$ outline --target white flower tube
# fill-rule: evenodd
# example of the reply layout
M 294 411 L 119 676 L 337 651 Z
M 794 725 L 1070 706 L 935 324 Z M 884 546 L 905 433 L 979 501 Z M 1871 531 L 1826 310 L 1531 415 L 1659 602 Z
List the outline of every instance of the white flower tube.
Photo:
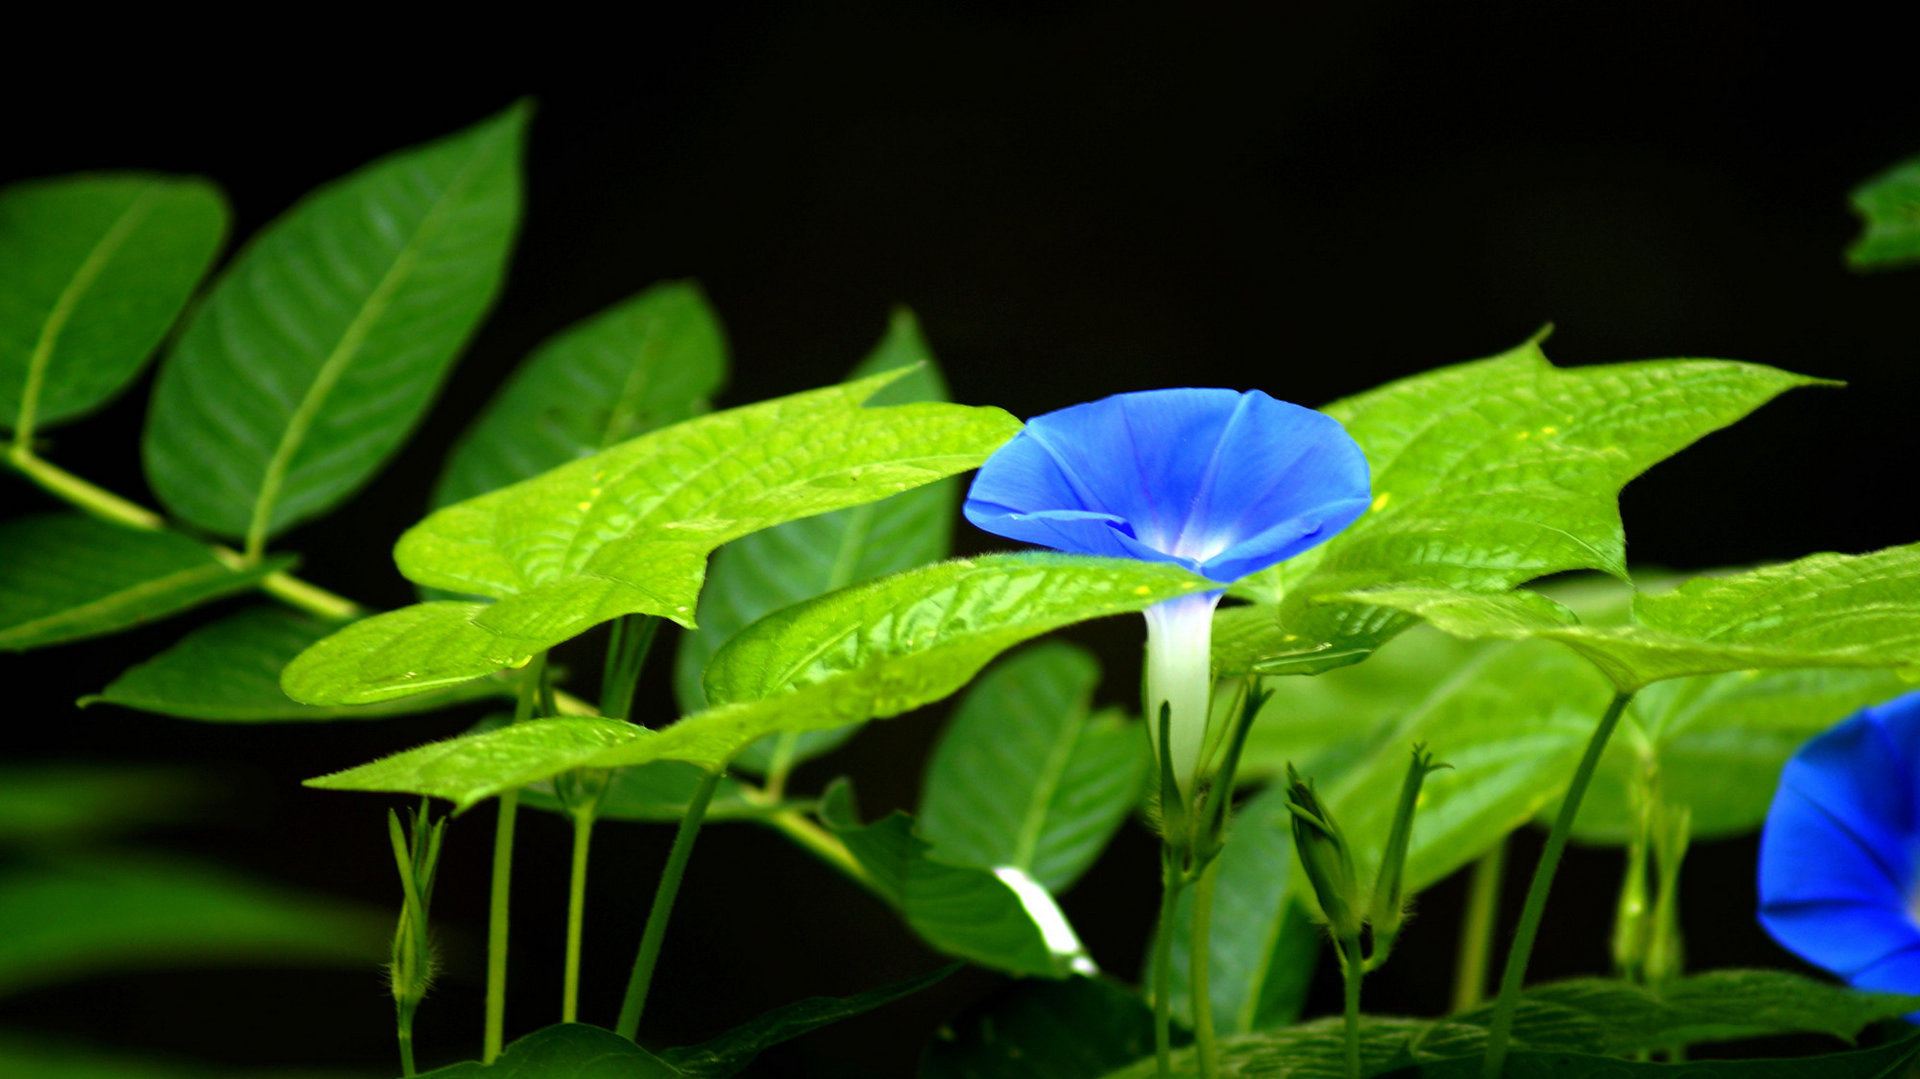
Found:
M 1211 632 L 1213 613 L 1223 592 L 1207 592 L 1161 602 L 1144 611 L 1147 624 L 1145 711 L 1149 734 L 1158 755 L 1159 715 L 1163 701 L 1170 708 L 1169 749 L 1175 777 L 1183 795 L 1190 795 L 1195 788 L 1201 755 L 1206 742 L 1213 683 L 1211 667 Z

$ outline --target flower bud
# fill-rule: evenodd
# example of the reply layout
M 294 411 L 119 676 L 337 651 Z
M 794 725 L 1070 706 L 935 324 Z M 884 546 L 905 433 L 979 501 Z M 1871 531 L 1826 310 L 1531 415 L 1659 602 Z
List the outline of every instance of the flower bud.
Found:
M 1403 872 L 1410 841 L 1411 825 L 1425 776 L 1431 771 L 1452 766 L 1445 764 L 1435 764 L 1423 743 L 1414 745 L 1411 761 L 1403 783 L 1375 884 L 1368 918 L 1373 934 L 1375 954 L 1384 958 L 1404 919 L 1405 905 Z
M 1288 795 L 1295 849 L 1323 913 L 1336 937 L 1343 941 L 1357 938 L 1361 927 L 1360 909 L 1361 901 L 1351 854 L 1343 834 L 1318 796 L 1310 781 L 1303 781 L 1289 762 L 1288 769 Z

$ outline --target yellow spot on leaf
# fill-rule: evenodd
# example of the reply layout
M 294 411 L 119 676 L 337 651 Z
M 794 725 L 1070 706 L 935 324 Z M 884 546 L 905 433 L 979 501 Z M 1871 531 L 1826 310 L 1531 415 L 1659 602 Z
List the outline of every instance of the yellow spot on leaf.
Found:
M 1527 440 L 1530 436 L 1531 432 L 1523 430 L 1518 432 L 1517 432 L 1515 436 L 1517 440 Z
M 1377 512 L 1386 506 L 1392 497 L 1391 492 L 1380 492 L 1373 501 L 1370 507 L 1372 511 Z
M 1540 429 L 1540 433 L 1544 436 L 1550 436 L 1558 433 L 1559 427 L 1550 425 L 1544 426 Z
M 583 501 L 577 504 L 577 508 L 582 512 L 586 512 L 590 511 L 592 507 L 592 503 L 587 501 Z
M 1144 596 L 1151 594 L 1151 589 L 1147 586 L 1141 585 L 1134 588 L 1134 594 Z

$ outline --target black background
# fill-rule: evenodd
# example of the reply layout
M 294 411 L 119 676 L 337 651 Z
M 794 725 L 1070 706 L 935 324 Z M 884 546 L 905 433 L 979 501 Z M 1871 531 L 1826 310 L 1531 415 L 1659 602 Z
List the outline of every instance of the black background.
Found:
M 1635 482 L 1622 500 L 1635 561 L 1687 569 L 1905 543 L 1917 538 L 1908 473 L 1920 338 L 1920 272 L 1860 277 L 1843 268 L 1849 187 L 1920 148 L 1920 103 L 1898 35 L 1837 5 L 1766 20 L 1747 4 L 1726 2 L 1152 7 L 1090 4 L 714 4 L 635 9 L 633 26 L 540 21 L 460 42 L 444 27 L 316 24 L 222 54 L 52 52 L 59 79 L 9 77 L 1 180 L 127 166 L 206 174 L 226 188 L 244 237 L 320 182 L 535 95 L 523 230 L 505 293 L 438 404 L 392 467 L 336 516 L 283 537 L 310 579 L 375 606 L 411 600 L 386 552 L 421 510 L 444 449 L 523 354 L 549 333 L 661 278 L 697 277 L 730 331 L 735 366 L 725 405 L 834 382 L 876 340 L 895 301 L 917 311 L 959 399 L 1030 414 L 1132 388 L 1224 384 L 1315 405 L 1422 369 L 1504 350 L 1551 320 L 1550 354 L 1562 365 L 1669 356 L 1738 358 L 1849 381 L 1848 390 L 1800 390 Z M 397 901 L 377 797 L 302 791 L 295 781 L 461 729 L 472 714 L 329 726 L 211 727 L 68 703 L 174 639 L 178 624 L 1 661 L 12 758 L 154 760 L 203 766 L 222 791 L 201 823 L 156 832 L 156 843 L 245 865 L 271 878 L 387 906 Z M 702 835 L 650 1004 L 648 1041 L 683 1044 L 798 996 L 854 992 L 935 964 L 879 905 L 773 835 L 730 824 Z M 390 1009 L 376 972 L 278 973 L 134 973 L 5 1001 L 0 1024 L 235 1062 L 390 1067 Z M 453 967 L 418 1021 L 423 1065 L 477 1051 L 489 812 L 455 822 L 436 907 Z M 768 1053 L 756 1075 L 903 1076 L 937 1024 L 998 981 L 971 971 L 916 999 Z M 510 1034 L 556 1019 L 566 831 L 555 818 L 522 814 Z M 611 825 L 598 836 L 584 1018 L 610 1024 L 667 830 Z M 1792 962 L 1752 925 L 1751 842 L 1701 844 L 1689 860 L 1687 928 L 1693 966 Z M 1064 902 L 1103 968 L 1132 976 L 1155 901 L 1152 843 L 1136 827 Z M 1601 971 L 1618 856 L 1576 851 L 1550 914 L 1539 976 Z M 941 709 L 872 727 L 839 756 L 801 771 L 803 785 L 850 771 L 869 813 L 909 804 Z M 1370 1009 L 1432 1014 L 1444 1007 L 1460 881 L 1430 892 L 1401 955 L 1368 985 Z M 51 459 L 149 503 L 136 460 L 145 382 L 118 405 L 52 434 Z M 1114 621 L 1079 633 L 1108 659 L 1110 700 L 1128 698 L 1139 625 Z M 18 481 L 0 481 L 9 511 L 47 504 Z M 1002 546 L 962 526 L 962 550 Z M 1315 1010 L 1338 1006 L 1323 970 Z M 590 676 L 592 647 L 564 658 Z

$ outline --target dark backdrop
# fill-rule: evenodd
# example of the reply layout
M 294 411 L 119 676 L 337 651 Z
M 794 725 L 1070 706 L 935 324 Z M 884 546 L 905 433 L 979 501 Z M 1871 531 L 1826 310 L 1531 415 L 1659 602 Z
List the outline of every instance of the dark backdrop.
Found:
M 437 27 L 321 20 L 219 55 L 182 54 L 155 37 L 122 54 L 47 46 L 57 77 L 10 75 L 0 180 L 111 166 L 202 172 L 225 186 L 244 237 L 321 181 L 535 95 L 525 225 L 505 293 L 440 402 L 391 469 L 335 518 L 285 537 L 311 579 L 376 606 L 410 600 L 385 552 L 420 512 L 444 448 L 531 345 L 555 330 L 662 277 L 698 277 L 729 328 L 735 369 L 725 405 L 833 382 L 877 338 L 892 302 L 915 308 L 960 400 L 1030 414 L 1119 391 L 1177 384 L 1253 387 L 1313 405 L 1433 366 L 1498 352 L 1554 321 L 1548 352 L 1562 365 L 1667 356 L 1728 356 L 1849 381 L 1848 390 L 1796 392 L 1630 486 L 1623 503 L 1636 560 L 1687 569 L 1916 540 L 1908 464 L 1920 347 L 1920 272 L 1861 278 L 1843 269 L 1850 186 L 1920 147 L 1920 102 L 1898 40 L 1840 6 L 1800 6 L 1778 21 L 1723 3 L 1551 3 L 1146 6 L 968 3 L 708 4 L 635 9 L 636 25 L 571 24 L 543 15 L 467 43 Z M 302 791 L 296 780 L 461 729 L 472 714 L 323 727 L 218 728 L 68 704 L 173 639 L 173 626 L 1 661 L 14 757 L 155 760 L 203 765 L 233 789 L 201 823 L 159 831 L 157 843 L 241 862 L 273 878 L 389 906 L 397 900 L 377 797 Z M 666 1044 L 696 1039 L 799 995 L 850 993 L 935 964 L 878 905 L 772 835 L 729 824 L 702 836 L 656 985 L 649 1035 Z M 0 1023 L 241 1062 L 298 1061 L 383 1068 L 391 1058 L 389 1007 L 374 971 L 321 974 L 131 974 L 5 1002 Z M 424 1064 L 456 1059 L 477 1046 L 489 812 L 455 822 L 436 908 L 455 964 L 419 1019 Z M 972 971 L 919 998 L 768 1054 L 766 1075 L 906 1076 L 919 1043 L 996 978 Z M 664 828 L 603 827 L 595 865 L 585 1019 L 609 1022 L 667 836 Z M 511 1028 L 520 1033 L 556 1018 L 565 832 L 555 819 L 523 813 Z M 1702 844 L 1689 860 L 1688 929 L 1695 966 L 1790 961 L 1752 926 L 1751 842 Z M 1153 847 L 1134 829 L 1065 903 L 1103 967 L 1131 977 L 1153 912 Z M 1601 970 L 1617 857 L 1577 851 L 1551 913 L 1539 974 Z M 909 805 L 940 708 L 875 727 L 800 782 L 852 771 L 869 812 Z M 1433 1013 L 1443 1007 L 1460 883 L 1430 892 L 1403 954 L 1368 986 L 1375 1009 Z M 119 405 L 54 435 L 51 457 L 120 491 L 147 498 L 136 464 L 145 384 Z M 1128 698 L 1140 627 L 1118 621 L 1082 631 L 1115 670 L 1105 696 Z M 0 481 L 8 510 L 45 502 L 18 482 Z M 962 549 L 1000 546 L 962 526 Z M 1324 972 L 1316 1008 L 1337 1006 Z

